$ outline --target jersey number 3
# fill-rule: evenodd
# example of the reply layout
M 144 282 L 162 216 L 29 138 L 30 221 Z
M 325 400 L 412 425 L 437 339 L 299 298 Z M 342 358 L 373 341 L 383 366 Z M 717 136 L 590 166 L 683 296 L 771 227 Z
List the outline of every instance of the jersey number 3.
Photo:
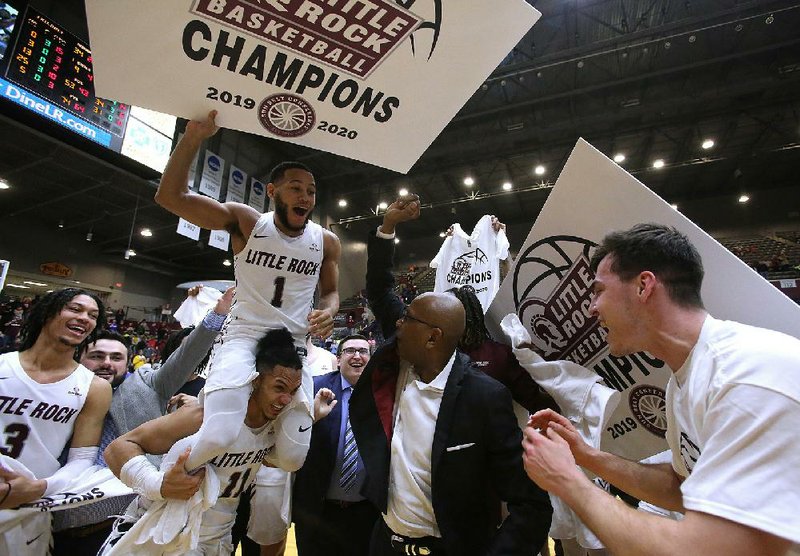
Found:
M 0 453 L 15 459 L 19 457 L 22 451 L 25 441 L 29 434 L 29 428 L 27 425 L 20 423 L 15 423 L 7 426 L 4 431 L 6 447 L 0 446 Z

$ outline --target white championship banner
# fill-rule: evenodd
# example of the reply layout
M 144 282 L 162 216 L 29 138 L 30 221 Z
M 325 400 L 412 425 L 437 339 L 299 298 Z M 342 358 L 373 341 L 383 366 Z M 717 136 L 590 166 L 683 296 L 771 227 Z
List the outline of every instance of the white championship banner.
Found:
M 217 122 L 220 126 L 305 145 L 405 173 L 476 90 L 541 16 L 524 0 L 302 0 L 86 0 L 96 94 L 189 119 L 203 119 L 211 108 L 219 111 Z
M 547 360 L 570 360 L 596 372 L 606 385 L 621 392 L 622 399 L 606 425 L 601 442 L 602 449 L 633 460 L 639 460 L 668 449 L 664 437 L 666 426 L 664 390 L 671 371 L 663 362 L 646 353 L 638 353 L 619 358 L 609 355 L 604 331 L 589 313 L 593 275 L 589 269 L 589 260 L 594 248 L 608 232 L 630 228 L 637 223 L 652 222 L 673 226 L 688 236 L 702 256 L 705 272 L 702 294 L 705 306 L 713 316 L 780 331 L 800 338 L 800 307 L 701 229 L 616 164 L 583 140 L 579 140 L 493 302 L 487 315 L 487 327 L 496 338 L 504 337 L 499 327 L 500 320 L 509 313 L 516 313 Z

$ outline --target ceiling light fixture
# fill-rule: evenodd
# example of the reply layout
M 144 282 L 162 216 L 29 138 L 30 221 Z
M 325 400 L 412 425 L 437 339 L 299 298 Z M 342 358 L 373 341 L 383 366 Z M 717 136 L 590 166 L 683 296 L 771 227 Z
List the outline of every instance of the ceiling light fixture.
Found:
M 749 202 L 750 198 L 747 194 L 743 194 L 738 198 L 738 202 L 742 204 Z
M 395 244 L 399 244 L 400 242 L 399 238 L 395 238 L 394 241 Z
M 446 233 L 444 232 L 440 232 L 439 235 L 440 238 L 442 238 L 446 237 Z
M 613 159 L 615 163 L 620 164 L 626 160 L 626 156 L 622 153 L 618 153 L 614 155 Z
M 663 159 L 657 159 L 652 163 L 653 168 L 658 169 L 662 169 L 665 165 L 665 163 Z
M 152 237 L 153 235 L 152 231 L 148 228 L 144 228 L 140 230 L 140 235 L 144 237 Z
M 222 263 L 224 266 L 228 267 L 232 265 L 231 261 L 228 259 L 224 259 Z
M 470 187 L 474 185 L 475 181 L 472 177 L 468 176 L 463 181 L 464 185 Z
M 0 180 L 0 190 L 6 190 L 10 189 L 10 184 L 4 180 Z
M 512 183 L 507 181 L 502 184 L 502 189 L 506 191 L 508 191 L 512 190 L 513 186 Z
M 39 282 L 33 281 L 23 281 L 23 284 L 26 284 L 36 286 L 48 286 L 46 285 L 48 284 Z
M 58 223 L 58 227 L 59 229 L 63 229 L 64 227 L 64 221 L 62 218 Z
M 406 188 L 401 188 L 398 192 L 399 196 L 403 197 L 407 196 L 409 192 L 408 191 Z
M 702 144 L 702 148 L 706 150 L 710 149 L 714 147 L 715 143 L 713 139 L 705 139 Z
M 678 208 L 679 208 L 677 204 L 674 203 L 670 205 L 674 210 L 678 210 Z
M 338 206 L 342 208 L 347 207 L 348 203 L 347 202 L 345 199 L 340 199 L 338 202 Z
M 93 238 L 93 232 L 91 231 L 89 231 L 86 236 L 86 240 L 87 242 L 91 242 Z
M 545 166 L 541 165 L 537 165 L 534 170 L 534 173 L 538 176 L 544 175 L 544 174 L 546 170 Z
M 125 253 L 125 257 L 123 257 L 127 260 L 131 258 L 132 257 L 134 257 L 138 254 L 132 249 L 127 249 Z
M 388 204 L 385 202 L 380 202 L 378 206 L 379 209 L 381 210 L 385 210 L 388 208 Z

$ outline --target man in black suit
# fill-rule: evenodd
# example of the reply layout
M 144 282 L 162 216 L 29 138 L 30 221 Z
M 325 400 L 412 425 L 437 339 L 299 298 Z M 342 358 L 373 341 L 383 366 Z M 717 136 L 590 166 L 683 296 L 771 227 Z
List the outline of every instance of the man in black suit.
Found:
M 521 432 L 514 416 L 510 392 L 501 384 L 470 367 L 469 358 L 455 350 L 466 326 L 463 305 L 453 295 L 431 293 L 418 296 L 407 309 L 393 292 L 394 227 L 397 223 L 419 217 L 418 199 L 400 199 L 387 208 L 381 228 L 369 238 L 367 284 L 369 302 L 387 337 L 395 335 L 374 354 L 353 394 L 350 405 L 351 422 L 367 474 L 362 492 L 383 514 L 372 532 L 371 556 L 390 556 L 398 553 L 430 556 L 535 555 L 547 538 L 552 512 L 548 496 L 527 479 L 522 463 Z M 509 516 L 499 525 L 498 499 L 507 502 Z
M 293 520 L 296 526 L 295 533 L 299 556 L 368 556 L 370 536 L 379 514 L 374 506 L 359 493 L 364 480 L 364 468 L 351 431 L 348 431 L 348 409 L 351 392 L 370 359 L 370 347 L 366 337 L 352 334 L 341 341 L 338 348 L 339 370 L 314 377 L 315 393 L 322 388 L 328 388 L 334 393 L 338 402 L 329 415 L 313 425 L 309 451 L 303 466 L 296 474 L 293 493 Z

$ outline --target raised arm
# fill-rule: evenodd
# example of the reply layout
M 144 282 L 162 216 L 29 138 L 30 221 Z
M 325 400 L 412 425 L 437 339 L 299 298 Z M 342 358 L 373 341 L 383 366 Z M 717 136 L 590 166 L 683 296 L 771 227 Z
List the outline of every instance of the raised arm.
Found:
M 380 323 L 384 336 L 388 338 L 396 331 L 396 321 L 405 309 L 402 302 L 393 292 L 395 281 L 391 272 L 394 264 L 394 240 L 395 228 L 400 223 L 418 218 L 420 211 L 420 206 L 418 196 L 414 195 L 396 199 L 386 210 L 382 224 L 375 233 L 371 234 L 368 241 L 368 257 L 366 283 L 367 296 L 370 307 Z
M 189 168 L 203 141 L 214 135 L 218 129 L 215 123 L 216 111 L 211 111 L 205 121 L 192 121 L 187 124 L 185 133 L 170 157 L 155 196 L 155 201 L 170 212 L 201 227 L 211 230 L 227 230 L 231 235 L 234 252 L 238 253 L 244 246 L 260 214 L 254 209 L 241 203 L 222 203 L 209 197 L 192 192 L 188 186 L 188 178 Z
M 320 298 L 316 309 L 311 312 L 308 317 L 309 325 L 309 332 L 322 338 L 326 338 L 331 334 L 334 324 L 334 317 L 338 311 L 340 299 L 338 290 L 339 270 L 339 262 L 341 251 L 341 246 L 338 237 L 331 232 L 323 230 L 323 257 L 319 280 Z
M 143 378 L 158 394 L 163 400 L 167 400 L 173 396 L 190 377 L 205 357 L 219 334 L 223 321 L 230 311 L 235 289 L 231 286 L 219 300 L 213 310 L 213 315 L 208 316 L 184 339 L 182 343 L 169 357 L 158 370 L 148 372 Z M 212 325 L 208 322 L 213 320 L 218 322 Z

